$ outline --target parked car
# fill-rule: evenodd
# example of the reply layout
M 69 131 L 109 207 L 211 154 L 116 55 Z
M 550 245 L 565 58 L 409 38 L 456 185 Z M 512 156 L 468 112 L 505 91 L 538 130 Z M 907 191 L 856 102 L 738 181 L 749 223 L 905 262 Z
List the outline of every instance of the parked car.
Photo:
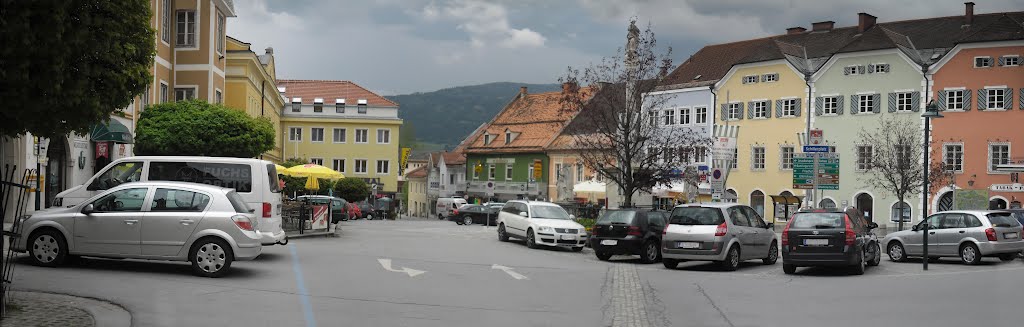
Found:
M 42 266 L 59 266 L 71 256 L 85 256 L 183 261 L 190 261 L 195 275 L 210 277 L 220 277 L 228 270 L 234 260 L 251 260 L 262 253 L 261 236 L 258 226 L 261 222 L 239 194 L 232 189 L 200 184 L 171 182 L 134 182 L 115 186 L 71 207 L 56 207 L 36 212 L 20 222 L 25 236 L 12 246 L 15 251 L 28 252 L 32 263 Z
M 361 219 L 362 217 L 362 213 L 359 206 L 355 203 L 348 203 L 346 206 L 346 210 L 350 219 Z
M 781 241 L 784 273 L 793 275 L 798 267 L 817 266 L 850 266 L 854 273 L 860 275 L 864 273 L 866 266 L 877 266 L 881 259 L 881 252 L 877 236 L 871 231 L 879 226 L 873 222 L 867 222 L 856 208 L 848 207 L 844 209 L 820 209 L 802 210 L 793 215 L 782 232 Z
M 765 222 L 757 212 L 749 206 L 732 203 L 702 203 L 675 206 L 670 215 L 669 222 L 662 237 L 662 262 L 666 268 L 673 269 L 681 262 L 691 260 L 716 262 L 725 270 L 736 270 L 742 260 L 761 259 L 765 265 L 773 265 L 778 260 L 778 241 L 772 225 Z
M 335 224 L 341 221 L 347 221 L 349 218 L 347 207 L 348 202 L 343 199 L 331 196 L 319 195 L 305 195 L 297 197 L 297 201 L 308 201 L 313 204 L 323 205 L 329 203 L 331 212 L 331 223 Z
M 924 255 L 923 236 L 925 223 L 927 223 L 929 236 L 928 253 L 929 258 L 948 257 L 958 257 L 966 264 L 972 265 L 980 262 L 983 257 L 997 257 L 1004 261 L 1013 261 L 1024 248 L 1022 224 L 1007 211 L 961 211 L 957 210 L 933 214 L 923 221 L 915 225 L 908 231 L 901 231 L 889 234 L 883 240 L 891 260 L 899 262 L 905 261 L 909 257 L 919 257 Z
M 528 248 L 536 248 L 542 246 L 568 247 L 577 252 L 582 251 L 587 241 L 587 235 L 584 227 L 573 220 L 573 216 L 568 214 L 563 208 L 553 203 L 536 201 L 517 200 L 507 202 L 498 216 L 498 237 L 503 243 L 511 238 L 525 239 Z
M 360 213 L 360 217 L 369 220 L 374 220 L 375 211 L 373 207 L 369 202 L 365 201 L 361 201 L 356 204 L 358 208 Z
M 661 238 L 668 219 L 668 213 L 663 211 L 654 211 L 638 209 L 617 209 L 605 211 L 597 220 L 592 229 L 590 239 L 591 245 L 598 259 L 604 261 L 608 260 L 613 255 L 639 255 L 642 263 L 653 263 L 661 260 Z
M 459 225 L 486 224 L 491 226 L 495 226 L 500 209 L 497 209 L 482 205 L 467 204 L 462 206 L 454 211 L 448 218 L 449 221 L 453 221 Z
M 505 202 L 488 202 L 483 204 L 483 205 L 491 208 L 493 208 L 500 211 L 504 206 L 505 204 Z
M 461 206 L 469 203 L 465 199 L 456 197 L 451 197 L 449 198 L 438 198 L 435 204 L 435 209 L 439 220 L 444 220 L 449 217 L 452 213 L 452 211 L 457 209 Z
M 261 219 L 260 226 L 261 241 L 263 245 L 287 244 L 287 238 L 282 226 L 282 190 L 275 165 L 268 161 L 256 159 L 212 157 L 168 156 L 137 156 L 115 160 L 81 185 L 73 187 L 56 195 L 52 205 L 68 207 L 77 205 L 101 192 L 127 182 L 148 181 L 171 181 L 199 183 L 232 188 L 239 194 Z

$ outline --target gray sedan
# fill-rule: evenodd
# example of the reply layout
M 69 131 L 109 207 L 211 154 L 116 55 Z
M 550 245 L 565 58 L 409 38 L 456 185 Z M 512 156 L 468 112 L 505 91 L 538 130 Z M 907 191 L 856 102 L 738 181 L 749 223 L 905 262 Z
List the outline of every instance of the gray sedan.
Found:
M 259 220 L 235 190 L 202 184 L 171 182 L 140 182 L 123 184 L 101 193 L 75 206 L 67 208 L 53 208 L 36 212 L 30 217 L 23 217 L 19 224 L 23 236 L 13 247 L 16 252 L 28 252 L 32 261 L 39 266 L 58 266 L 70 258 L 80 256 L 166 260 L 191 262 L 194 274 L 207 277 L 221 277 L 235 260 L 250 260 L 261 254 Z
M 1003 211 L 950 211 L 933 214 L 924 221 L 913 226 L 911 230 L 888 234 L 883 240 L 890 258 L 894 261 L 903 261 L 908 257 L 919 257 L 924 255 L 924 224 L 928 223 L 928 254 L 929 258 L 948 257 L 959 257 L 965 264 L 978 264 L 983 257 L 997 257 L 1004 261 L 1012 261 L 1024 248 L 1024 240 L 1022 240 L 1022 225 L 1007 212 Z

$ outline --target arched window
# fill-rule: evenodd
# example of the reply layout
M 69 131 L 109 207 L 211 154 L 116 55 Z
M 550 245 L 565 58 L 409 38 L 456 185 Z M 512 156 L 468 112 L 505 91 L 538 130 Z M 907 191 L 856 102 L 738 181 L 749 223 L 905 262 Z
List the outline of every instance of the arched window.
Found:
M 822 208 L 829 209 L 833 209 L 837 208 L 836 203 L 831 199 L 827 198 L 820 200 L 819 207 Z
M 940 196 L 936 210 L 936 212 L 940 212 L 952 210 L 953 206 L 953 192 L 949 191 Z
M 894 203 L 891 209 L 890 221 L 895 222 L 899 222 L 898 218 L 900 214 L 901 203 Z M 904 222 L 910 222 L 912 217 L 911 208 L 906 202 L 902 202 L 902 207 L 903 211 L 902 214 Z
M 750 195 L 750 205 L 760 216 L 764 217 L 765 196 L 764 193 L 758 190 L 754 190 Z
M 1007 203 L 1005 199 L 999 198 L 994 198 L 990 200 L 989 205 L 989 210 L 998 210 L 1007 209 Z

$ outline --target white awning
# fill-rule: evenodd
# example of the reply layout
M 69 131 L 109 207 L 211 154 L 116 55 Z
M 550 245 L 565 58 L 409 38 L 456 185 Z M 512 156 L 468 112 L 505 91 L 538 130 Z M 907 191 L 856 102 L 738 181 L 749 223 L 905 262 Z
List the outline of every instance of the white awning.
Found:
M 574 185 L 573 190 L 574 193 L 605 193 L 607 188 L 607 184 L 603 182 L 599 182 L 592 180 L 588 180 Z

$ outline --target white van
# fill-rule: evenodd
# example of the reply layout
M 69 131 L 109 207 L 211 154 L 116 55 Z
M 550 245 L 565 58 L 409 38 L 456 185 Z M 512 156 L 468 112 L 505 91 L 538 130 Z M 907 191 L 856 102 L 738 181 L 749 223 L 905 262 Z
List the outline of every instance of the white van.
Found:
M 453 210 L 457 209 L 462 206 L 467 204 L 466 200 L 462 198 L 453 197 L 451 198 L 439 198 L 435 205 L 436 210 L 438 219 L 443 220 L 447 218 L 451 214 Z
M 275 165 L 271 162 L 257 159 L 216 157 L 154 156 L 138 156 L 119 159 L 109 164 L 99 173 L 90 178 L 85 184 L 73 187 L 56 195 L 53 206 L 72 207 L 92 197 L 100 192 L 128 182 L 145 181 L 175 181 L 200 183 L 235 189 L 262 220 L 259 224 L 262 245 L 287 244 L 286 235 L 282 228 L 282 210 L 281 189 Z

